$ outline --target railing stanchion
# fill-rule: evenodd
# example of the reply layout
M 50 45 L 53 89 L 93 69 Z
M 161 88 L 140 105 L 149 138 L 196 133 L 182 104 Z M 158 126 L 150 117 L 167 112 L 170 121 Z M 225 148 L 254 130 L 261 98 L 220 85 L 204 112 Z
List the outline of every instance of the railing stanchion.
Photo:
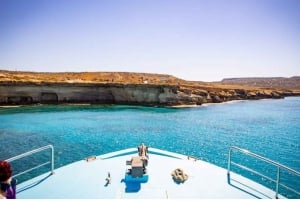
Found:
M 54 172 L 54 148 L 51 144 L 52 149 L 51 147 L 51 173 L 53 176 Z
M 231 150 L 233 149 L 229 149 L 228 158 L 228 162 L 227 175 L 229 176 L 230 175 L 231 161 Z
M 278 199 L 279 186 L 280 180 L 280 168 L 278 165 L 277 169 L 277 173 L 276 188 L 276 193 L 275 198 Z

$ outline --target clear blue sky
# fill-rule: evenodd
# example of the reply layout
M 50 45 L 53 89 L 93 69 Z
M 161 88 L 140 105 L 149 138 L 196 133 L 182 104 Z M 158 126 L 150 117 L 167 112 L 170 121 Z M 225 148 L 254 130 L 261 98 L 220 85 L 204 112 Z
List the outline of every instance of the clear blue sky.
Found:
M 105 71 L 140 72 L 170 74 L 187 80 L 214 81 L 227 77 L 272 76 L 282 76 L 287 77 L 300 74 L 300 0 L 0 0 L 0 69 L 13 70 L 46 71 Z

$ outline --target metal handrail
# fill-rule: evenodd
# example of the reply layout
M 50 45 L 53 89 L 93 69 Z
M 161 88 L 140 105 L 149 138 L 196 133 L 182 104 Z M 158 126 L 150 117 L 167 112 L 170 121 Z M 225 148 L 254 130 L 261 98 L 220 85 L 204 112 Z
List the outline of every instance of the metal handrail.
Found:
M 280 169 L 285 170 L 297 176 L 300 176 L 300 172 L 297 171 L 279 163 L 259 155 L 249 151 L 245 149 L 242 149 L 238 147 L 234 146 L 231 146 L 229 150 L 228 163 L 228 167 L 227 171 L 228 177 L 230 174 L 231 164 L 235 165 L 241 168 L 242 169 L 249 171 L 264 178 L 276 183 L 276 191 L 275 198 L 278 198 L 279 189 L 279 185 L 299 195 L 300 195 L 300 191 L 299 193 L 297 190 L 290 187 L 288 187 L 282 184 L 280 184 Z M 277 169 L 277 175 L 276 180 L 269 177 L 263 174 L 252 169 L 236 163 L 234 162 L 232 162 L 231 158 L 232 150 L 235 150 L 246 155 L 252 156 L 253 157 L 270 164 L 275 166 Z
M 26 170 L 15 175 L 12 176 L 16 177 L 22 175 L 29 172 L 46 165 L 50 163 L 51 163 L 51 174 L 54 174 L 54 147 L 51 145 L 46 145 L 48 146 L 41 147 L 37 149 L 32 150 L 27 152 L 13 157 L 5 160 L 5 161 L 10 162 L 26 157 L 34 154 L 45 150 L 47 149 L 51 149 L 51 157 L 50 161 L 48 161 L 44 163 L 38 165 L 32 168 Z

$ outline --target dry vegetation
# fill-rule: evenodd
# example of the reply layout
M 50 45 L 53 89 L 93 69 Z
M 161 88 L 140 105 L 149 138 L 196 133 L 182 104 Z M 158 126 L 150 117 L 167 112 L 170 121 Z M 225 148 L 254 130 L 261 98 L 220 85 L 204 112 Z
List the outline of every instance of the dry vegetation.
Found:
M 300 76 L 296 76 L 288 78 L 282 77 L 274 77 L 258 78 L 252 77 L 254 78 L 233 78 L 223 79 L 221 82 L 221 83 L 226 84 L 231 84 L 243 86 L 249 86 L 263 87 L 274 88 L 293 89 L 300 89 Z
M 120 72 L 75 72 L 52 73 L 32 72 L 8 71 L 0 71 L 0 82 L 6 81 L 27 82 L 33 82 L 37 83 L 42 82 L 55 82 L 78 83 L 127 83 L 138 84 L 145 83 L 158 84 L 162 83 L 175 84 L 181 83 L 185 81 L 169 75 L 140 73 Z
M 107 83 L 130 84 L 157 84 L 178 85 L 182 88 L 188 88 L 192 90 L 200 89 L 199 88 L 212 91 L 216 91 L 224 89 L 235 89 L 240 88 L 252 90 L 262 88 L 276 88 L 269 85 L 257 84 L 257 79 L 252 82 L 249 78 L 246 81 L 241 78 L 237 80 L 231 79 L 230 78 L 231 82 L 227 81 L 217 82 L 211 83 L 207 82 L 187 81 L 170 75 L 160 74 L 141 73 L 123 72 L 66 72 L 56 73 L 34 72 L 8 71 L 0 70 L 0 82 L 5 83 L 15 82 L 19 82 L 46 83 Z M 299 86 L 299 87 L 289 88 L 295 91 L 300 91 L 300 79 L 296 79 L 298 80 L 291 86 Z M 276 83 L 273 78 L 273 85 L 277 88 L 281 88 L 282 79 Z M 261 78 L 261 80 L 266 79 L 269 78 Z M 262 81 L 258 83 L 263 83 Z M 283 88 L 288 89 L 284 87 Z

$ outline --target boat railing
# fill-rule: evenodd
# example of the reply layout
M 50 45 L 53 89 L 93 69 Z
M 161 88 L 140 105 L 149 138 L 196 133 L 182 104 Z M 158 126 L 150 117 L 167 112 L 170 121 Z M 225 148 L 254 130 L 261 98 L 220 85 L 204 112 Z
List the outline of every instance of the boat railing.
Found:
M 282 170 L 284 170 L 297 177 L 299 177 L 300 176 L 300 172 L 297 171 L 279 163 L 259 155 L 244 149 L 235 146 L 231 146 L 229 150 L 228 163 L 228 168 L 227 173 L 229 177 L 230 173 L 232 164 L 233 165 L 250 172 L 270 181 L 275 183 L 276 185 L 275 198 L 278 198 L 279 191 L 279 187 L 282 187 L 300 196 L 300 192 L 299 192 L 295 189 L 291 187 L 289 187 L 281 183 L 280 174 Z M 277 170 L 276 178 L 272 178 L 262 173 L 245 166 L 234 162 L 232 160 L 232 154 L 233 150 L 241 153 L 255 158 L 274 166 Z
M 54 149 L 53 145 L 48 145 L 43 147 L 42 147 L 29 151 L 13 157 L 6 160 L 7 162 L 11 162 L 27 157 L 40 152 L 50 149 L 51 152 L 50 159 L 51 160 L 47 161 L 44 163 L 39 164 L 33 167 L 19 173 L 13 175 L 13 177 L 17 177 L 32 171 L 36 169 L 40 168 L 49 164 L 51 164 L 50 169 L 51 174 L 54 174 Z

